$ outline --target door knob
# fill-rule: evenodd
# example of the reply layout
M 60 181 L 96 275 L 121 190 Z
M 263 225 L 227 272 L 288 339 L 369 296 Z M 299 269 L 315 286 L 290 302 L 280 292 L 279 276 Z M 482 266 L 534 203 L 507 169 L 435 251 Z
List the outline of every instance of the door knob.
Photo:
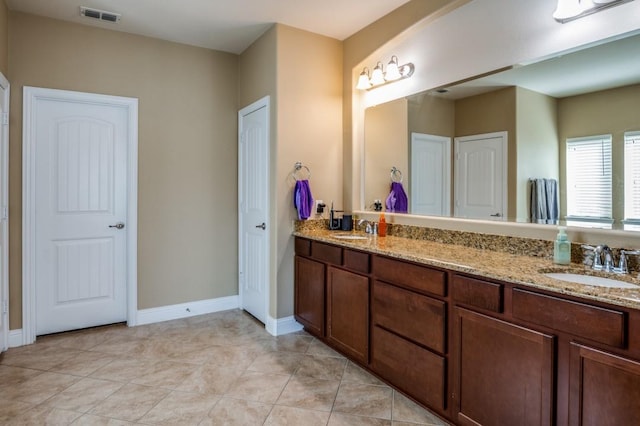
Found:
M 121 222 L 118 223 L 114 225 L 109 225 L 109 228 L 123 229 L 125 226 L 125 224 Z
M 257 228 L 261 228 L 263 230 L 267 229 L 266 228 L 266 224 L 263 222 L 262 224 L 254 226 Z
M 502 217 L 502 214 L 498 212 L 498 213 L 492 214 L 489 216 L 494 217 Z

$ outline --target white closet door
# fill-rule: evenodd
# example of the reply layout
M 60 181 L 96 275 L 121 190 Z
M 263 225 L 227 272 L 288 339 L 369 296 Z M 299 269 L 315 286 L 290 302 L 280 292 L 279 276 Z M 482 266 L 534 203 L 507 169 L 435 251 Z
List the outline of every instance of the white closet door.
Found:
M 269 231 L 268 222 L 269 200 L 269 102 L 267 97 L 239 111 L 239 255 L 239 284 L 241 307 L 266 325 L 269 287 Z

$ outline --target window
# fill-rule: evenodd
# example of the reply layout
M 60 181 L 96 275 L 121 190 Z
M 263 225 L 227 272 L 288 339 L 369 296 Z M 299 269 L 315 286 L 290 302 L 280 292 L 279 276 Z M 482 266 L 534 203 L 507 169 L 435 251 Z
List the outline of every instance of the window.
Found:
M 624 224 L 631 224 L 640 225 L 640 131 L 636 132 L 626 132 L 624 138 L 624 182 L 625 194 L 624 203 L 625 217 Z
M 567 179 L 567 219 L 586 221 L 607 222 L 612 224 L 612 139 L 611 135 L 596 136 L 567 139 L 566 173 Z

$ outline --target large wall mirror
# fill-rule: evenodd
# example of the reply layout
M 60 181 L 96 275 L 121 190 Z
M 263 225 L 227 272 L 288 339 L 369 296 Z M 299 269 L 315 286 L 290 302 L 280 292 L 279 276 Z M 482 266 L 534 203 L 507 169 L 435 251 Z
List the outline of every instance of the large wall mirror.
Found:
M 637 229 L 625 211 L 625 179 L 628 201 L 631 189 L 629 167 L 625 178 L 625 137 L 634 136 L 640 142 L 640 35 L 633 35 L 549 59 L 508 69 L 371 107 L 365 111 L 364 180 L 365 209 L 370 210 L 376 199 L 384 205 L 393 181 L 400 181 L 408 197 L 408 213 L 429 216 L 446 216 L 521 222 L 562 223 L 569 217 L 568 225 L 623 229 Z M 610 183 L 581 185 L 584 203 L 598 204 L 597 195 L 610 196 L 610 220 L 591 221 L 566 209 L 576 203 L 571 178 L 580 173 L 595 177 L 604 172 L 600 163 L 576 171 L 575 165 L 567 174 L 567 141 L 609 137 L 611 141 L 610 160 Z M 555 198 L 557 212 L 548 215 Z M 640 170 L 634 179 L 640 189 Z M 538 214 L 540 208 L 547 208 L 547 216 Z

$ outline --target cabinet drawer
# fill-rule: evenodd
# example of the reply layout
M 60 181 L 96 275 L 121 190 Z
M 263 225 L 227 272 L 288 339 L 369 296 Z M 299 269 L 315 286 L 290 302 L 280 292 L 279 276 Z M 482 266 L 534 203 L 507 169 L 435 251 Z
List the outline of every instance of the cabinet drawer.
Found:
M 441 271 L 422 266 L 378 256 L 373 256 L 373 272 L 378 279 L 419 291 L 441 296 L 446 296 L 446 290 L 445 273 Z
M 513 317 L 535 324 L 566 332 L 575 336 L 585 338 L 597 342 L 620 348 L 625 347 L 625 314 L 622 312 L 571 301 L 518 289 L 513 289 Z
M 342 248 L 322 243 L 316 241 L 312 241 L 311 248 L 311 256 L 316 259 L 325 262 L 340 266 L 342 265 Z
M 372 369 L 378 374 L 400 389 L 406 392 L 418 401 L 435 409 L 444 410 L 445 384 L 445 361 L 443 357 L 434 354 L 375 325 L 372 330 Z
M 300 238 L 295 238 L 295 254 L 297 255 L 306 256 L 310 256 L 311 252 L 311 241 L 309 240 L 304 239 Z
M 344 249 L 343 252 L 344 262 L 344 266 L 349 269 L 359 272 L 367 274 L 370 272 L 370 255 L 366 253 L 356 251 L 347 249 Z
M 452 288 L 451 290 L 453 299 L 457 302 L 494 312 L 499 313 L 503 312 L 503 285 L 466 277 L 455 275 L 452 282 Z
M 413 341 L 441 353 L 445 353 L 445 319 L 446 311 L 444 302 L 410 291 L 386 284 L 375 280 L 373 288 L 372 317 L 373 323 L 381 326 Z

